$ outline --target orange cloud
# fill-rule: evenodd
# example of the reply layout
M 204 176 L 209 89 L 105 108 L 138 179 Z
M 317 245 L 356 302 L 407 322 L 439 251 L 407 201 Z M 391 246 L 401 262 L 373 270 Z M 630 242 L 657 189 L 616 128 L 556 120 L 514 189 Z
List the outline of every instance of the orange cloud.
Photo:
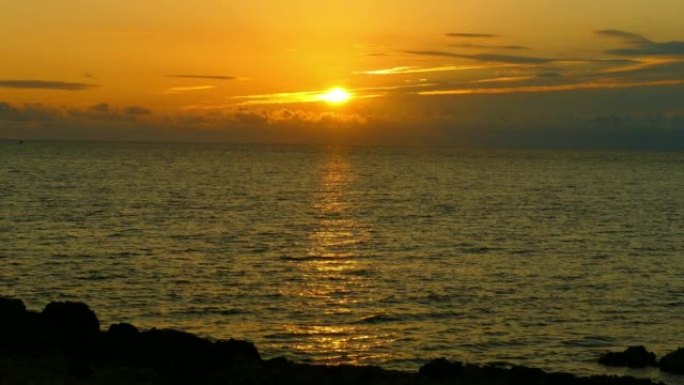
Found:
M 208 85 L 198 85 L 200 86 L 196 86 L 172 87 L 168 89 L 167 89 L 166 93 L 173 93 L 191 91 L 195 91 L 206 90 L 216 88 L 216 86 Z

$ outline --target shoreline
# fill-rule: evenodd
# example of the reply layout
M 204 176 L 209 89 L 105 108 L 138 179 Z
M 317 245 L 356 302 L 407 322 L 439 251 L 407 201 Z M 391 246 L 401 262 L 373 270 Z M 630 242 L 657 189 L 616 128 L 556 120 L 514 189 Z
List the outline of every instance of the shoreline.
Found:
M 186 332 L 169 329 L 153 329 L 141 331 L 129 323 L 111 324 L 106 331 L 101 329 L 97 316 L 86 304 L 78 302 L 51 302 L 41 312 L 29 311 L 21 300 L 0 297 L 0 384 L 185 384 L 465 384 L 481 385 L 516 384 L 564 384 L 591 385 L 595 384 L 638 385 L 660 384 L 652 380 L 623 376 L 598 375 L 583 377 L 567 373 L 546 372 L 542 370 L 523 366 L 501 367 L 490 365 L 474 365 L 437 358 L 422 365 L 418 371 L 405 371 L 386 369 L 374 366 L 356 366 L 350 365 L 328 366 L 297 363 L 281 357 L 264 360 L 253 343 L 235 339 L 212 341 Z

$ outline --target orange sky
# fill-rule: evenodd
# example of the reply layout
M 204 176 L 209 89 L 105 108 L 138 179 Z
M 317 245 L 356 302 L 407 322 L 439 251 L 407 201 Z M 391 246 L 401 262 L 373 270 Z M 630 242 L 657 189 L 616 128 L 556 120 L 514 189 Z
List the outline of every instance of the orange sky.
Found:
M 0 32 L 4 37 L 0 54 L 0 138 L 267 141 L 339 140 L 341 135 L 354 142 L 392 143 L 452 140 L 455 144 L 478 140 L 477 131 L 492 137 L 503 131 L 540 126 L 560 130 L 576 124 L 587 129 L 610 116 L 622 120 L 633 131 L 660 119 L 658 129 L 678 133 L 684 108 L 684 29 L 681 25 L 684 3 L 678 0 L 566 1 L 534 0 L 426 0 L 338 1 L 316 2 L 300 0 L 204 1 L 153 0 L 145 2 L 67 0 L 63 1 L 27 0 L 4 5 L 0 21 Z M 335 86 L 343 87 L 353 96 L 348 103 L 333 105 L 316 96 Z

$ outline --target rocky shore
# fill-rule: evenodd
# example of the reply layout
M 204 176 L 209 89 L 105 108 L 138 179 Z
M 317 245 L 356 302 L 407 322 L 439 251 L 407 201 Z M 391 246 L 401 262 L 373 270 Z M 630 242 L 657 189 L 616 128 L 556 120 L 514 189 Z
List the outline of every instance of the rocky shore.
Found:
M 418 372 L 404 372 L 364 366 L 323 366 L 294 363 L 284 358 L 263 359 L 254 345 L 248 341 L 233 340 L 211 341 L 183 331 L 154 329 L 142 331 L 127 323 L 113 324 L 103 331 L 95 313 L 86 304 L 75 302 L 51 302 L 40 312 L 27 310 L 22 300 L 0 297 L 0 385 L 27 384 L 259 384 L 401 384 L 543 385 L 656 384 L 651 380 L 609 376 L 578 377 L 568 373 L 548 373 L 538 369 L 519 366 L 509 368 L 471 365 L 437 358 L 422 366 Z M 656 365 L 655 357 L 644 349 L 630 349 L 622 353 L 611 353 L 604 363 L 616 365 L 645 362 L 649 365 Z M 683 368 L 684 350 L 680 349 L 660 360 L 661 368 L 675 373 Z

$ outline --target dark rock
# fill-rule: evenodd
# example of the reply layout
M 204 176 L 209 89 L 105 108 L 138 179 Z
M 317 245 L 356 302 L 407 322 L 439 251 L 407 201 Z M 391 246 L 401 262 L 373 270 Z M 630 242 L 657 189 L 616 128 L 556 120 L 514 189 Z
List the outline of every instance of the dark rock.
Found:
M 460 362 L 451 362 L 444 358 L 438 358 L 427 363 L 420 367 L 419 371 L 419 375 L 429 377 L 436 380 L 443 380 L 456 377 L 462 374 L 463 370 L 463 364 Z
M 140 333 L 136 327 L 127 323 L 110 324 L 108 331 L 104 334 L 103 343 L 100 347 L 100 356 L 112 359 L 122 362 L 133 362 L 135 354 L 134 351 L 138 349 L 137 345 L 140 337 Z
M 237 340 L 230 338 L 232 339 L 219 341 L 214 344 L 215 350 L 221 360 L 225 360 L 232 363 L 248 361 L 259 361 L 261 358 L 257 349 L 253 343 L 241 340 Z
M 100 335 L 99 322 L 95 314 L 86 304 L 78 302 L 50 302 L 39 315 L 40 320 L 38 332 L 41 336 L 40 341 L 41 346 L 58 348 L 70 355 L 80 357 L 92 356 L 95 352 Z
M 100 333 L 98 318 L 85 304 L 71 302 L 51 303 L 40 314 L 26 310 L 22 301 L 0 298 L 0 384 L 46 383 L 71 384 L 104 381 L 113 384 L 149 383 L 160 384 L 275 384 L 286 385 L 319 384 L 360 384 L 433 385 L 445 383 L 454 384 L 540 385 L 654 385 L 653 381 L 628 377 L 604 376 L 581 377 L 563 373 L 546 373 L 538 369 L 519 366 L 501 365 L 478 366 L 449 361 L 443 358 L 430 361 L 420 368 L 419 373 L 388 370 L 376 367 L 310 365 L 292 362 L 282 357 L 263 361 L 253 343 L 233 339 L 215 342 L 181 331 L 156 329 L 140 332 L 135 326 L 124 323 L 111 325 L 106 333 Z M 654 356 L 642 347 L 632 347 L 621 353 L 613 353 L 602 361 L 617 362 L 618 358 L 628 365 L 644 361 L 653 362 Z M 684 373 L 684 348 L 664 356 L 660 363 L 663 370 L 675 373 Z M 16 345 L 2 344 L 8 340 Z
M 643 385 L 666 385 L 661 382 L 655 382 L 649 379 L 641 378 L 637 378 L 630 376 L 624 376 L 620 377 L 616 376 L 598 375 L 587 377 L 576 377 L 573 382 L 568 383 L 568 385 Z M 557 384 L 561 385 L 565 384 Z
M 130 341 L 138 337 L 140 333 L 137 328 L 133 325 L 128 323 L 118 323 L 110 325 L 110 326 L 106 334 L 108 338 L 112 340 L 125 341 Z
M 278 356 L 270 359 L 266 361 L 265 362 L 266 365 L 276 367 L 284 367 L 293 365 L 293 362 L 288 359 L 287 358 L 282 356 Z
M 27 311 L 24 304 L 20 299 L 0 298 L 0 347 L 5 347 L 14 350 L 27 350 L 35 346 L 40 337 L 40 328 L 36 313 Z
M 98 335 L 100 331 L 100 324 L 95 314 L 86 304 L 78 302 L 51 302 L 41 311 L 41 316 L 47 327 L 53 331 L 68 338 L 84 339 L 91 338 Z
M 643 368 L 649 366 L 655 366 L 656 362 L 656 357 L 654 353 L 647 351 L 645 347 L 641 346 L 632 346 L 621 352 L 611 352 L 603 354 L 599 359 L 599 363 L 603 365 L 610 366 L 637 368 Z
M 549 373 L 546 377 L 546 383 L 556 385 L 573 385 L 578 383 L 578 377 L 568 373 Z
M 540 384 L 544 382 L 546 374 L 543 370 L 535 368 L 531 368 L 523 366 L 514 366 L 509 370 L 509 374 L 510 378 L 509 384 L 514 385 L 529 385 Z
M 190 368 L 203 367 L 216 365 L 217 360 L 213 345 L 210 341 L 201 338 L 193 334 L 169 329 L 153 329 L 148 331 L 142 332 L 134 345 L 134 350 L 130 352 L 131 356 L 136 357 L 139 362 L 145 364 L 150 364 L 155 367 L 162 368 L 182 370 Z
M 68 372 L 69 376 L 74 377 L 80 379 L 85 379 L 90 378 L 93 374 L 93 370 L 88 364 L 84 362 L 79 361 L 72 363 L 69 367 Z
M 23 319 L 27 314 L 27 310 L 22 300 L 2 297 L 0 297 L 0 322 L 5 323 L 3 322 L 18 320 Z
M 29 316 L 24 304 L 21 300 L 0 297 L 0 342 L 6 342 L 10 340 L 14 340 L 26 337 L 28 331 L 23 329 L 27 328 L 26 321 Z
M 669 353 L 660 359 L 659 366 L 661 370 L 669 373 L 680 374 L 684 374 L 684 348 L 680 348 L 675 351 L 670 353 Z

